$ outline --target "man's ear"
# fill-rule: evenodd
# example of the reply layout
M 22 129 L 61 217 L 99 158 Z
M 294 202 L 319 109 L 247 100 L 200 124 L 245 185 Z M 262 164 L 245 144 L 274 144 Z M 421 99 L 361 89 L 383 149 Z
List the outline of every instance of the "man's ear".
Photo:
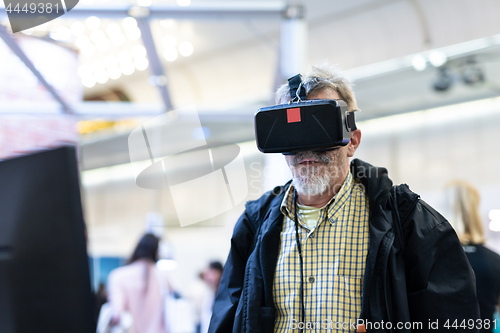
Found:
M 353 157 L 355 152 L 357 149 L 360 143 L 361 139 L 361 132 L 359 129 L 355 129 L 357 130 L 352 131 L 350 141 L 347 146 L 347 156 L 349 157 Z

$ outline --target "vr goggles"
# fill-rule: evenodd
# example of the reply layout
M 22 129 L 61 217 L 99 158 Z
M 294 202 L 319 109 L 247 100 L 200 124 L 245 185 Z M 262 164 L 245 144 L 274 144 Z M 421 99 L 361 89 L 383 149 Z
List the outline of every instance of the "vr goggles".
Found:
M 258 149 L 264 153 L 281 153 L 287 155 L 292 155 L 301 151 L 323 151 L 332 150 L 348 144 L 350 140 L 350 132 L 357 129 L 353 110 L 349 112 L 345 102 L 341 100 L 306 100 L 305 90 L 302 84 L 300 73 L 288 80 L 290 95 L 292 99 L 288 104 L 284 104 L 261 108 L 255 113 L 255 132 Z

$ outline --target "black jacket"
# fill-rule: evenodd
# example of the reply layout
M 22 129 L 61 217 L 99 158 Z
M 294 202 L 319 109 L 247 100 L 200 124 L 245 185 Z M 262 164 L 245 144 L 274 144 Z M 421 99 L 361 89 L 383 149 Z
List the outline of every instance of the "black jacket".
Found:
M 498 303 L 500 296 L 500 256 L 496 253 L 492 251 L 480 244 L 470 244 L 464 247 L 465 253 L 475 273 L 477 283 L 476 288 L 477 295 L 480 311 L 480 317 L 486 324 L 486 320 L 492 321 L 494 317 L 495 308 Z M 493 333 L 493 325 L 483 325 L 483 329 L 479 332 L 484 333 Z M 497 328 L 500 323 L 497 321 Z
M 370 241 L 365 270 L 361 318 L 373 323 L 385 323 L 384 329 L 371 329 L 367 323 L 367 332 L 410 332 L 410 329 L 388 329 L 388 321 L 395 327 L 397 323 L 422 322 L 422 327 L 418 331 L 440 332 L 445 331 L 457 332 L 466 330 L 459 326 L 462 320 L 479 319 L 479 313 L 475 289 L 475 277 L 456 234 L 444 217 L 423 201 L 405 185 L 393 187 L 385 168 L 377 168 L 356 159 L 351 162 L 351 171 L 354 178 L 359 178 L 366 190 L 370 206 L 369 229 Z M 231 241 L 231 247 L 215 302 L 209 332 L 273 332 L 275 315 L 272 290 L 274 273 L 279 249 L 283 218 L 280 207 L 289 183 L 265 194 L 257 200 L 246 203 L 246 209 L 236 224 Z M 434 323 L 438 320 L 439 330 L 429 328 L 429 322 Z M 455 324 L 458 329 L 452 327 L 455 319 L 459 319 Z M 450 329 L 442 328 L 448 322 Z

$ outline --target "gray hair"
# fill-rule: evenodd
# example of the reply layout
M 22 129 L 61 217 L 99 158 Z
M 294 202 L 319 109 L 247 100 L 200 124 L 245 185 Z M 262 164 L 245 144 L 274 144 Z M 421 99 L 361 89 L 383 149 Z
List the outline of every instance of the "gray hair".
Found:
M 309 96 L 310 94 L 322 91 L 326 89 L 331 89 L 338 93 L 341 99 L 347 104 L 349 111 L 354 111 L 358 109 L 353 90 L 352 89 L 352 84 L 336 66 L 328 64 L 324 64 L 319 66 L 312 66 L 312 70 L 301 79 L 306 92 L 306 96 Z M 275 98 L 276 104 L 284 104 L 291 100 L 290 99 L 288 84 L 284 84 L 276 90 Z

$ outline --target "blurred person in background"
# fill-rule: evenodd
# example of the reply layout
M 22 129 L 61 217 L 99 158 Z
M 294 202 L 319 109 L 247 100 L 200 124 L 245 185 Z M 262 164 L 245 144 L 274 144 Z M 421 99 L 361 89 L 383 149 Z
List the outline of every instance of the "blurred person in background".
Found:
M 197 276 L 198 278 L 189 286 L 188 290 L 187 297 L 190 301 L 193 312 L 193 318 L 195 325 L 195 333 L 200 333 L 201 329 L 201 315 L 202 307 L 204 300 L 205 296 L 209 289 L 208 285 L 203 281 L 203 272 L 199 272 Z
M 476 286 L 481 318 L 484 322 L 493 320 L 496 305 L 498 305 L 500 300 L 500 256 L 484 246 L 485 239 L 479 211 L 480 197 L 479 193 L 475 187 L 465 181 L 457 180 L 452 180 L 446 186 L 446 190 L 447 216 L 450 222 L 455 229 L 462 244 L 467 257 L 476 275 Z M 480 332 L 492 332 L 493 325 L 489 325 L 489 329 L 483 326 Z
M 95 294 L 95 303 L 96 301 L 95 310 L 95 315 L 96 323 L 98 322 L 99 314 L 101 310 L 102 305 L 108 302 L 107 295 L 106 287 L 104 283 L 100 283 L 97 291 Z
M 125 311 L 129 312 L 133 320 L 133 328 L 136 333 L 161 333 L 166 332 L 164 301 L 164 295 L 169 290 L 167 281 L 162 281 L 155 265 L 158 259 L 158 253 L 159 239 L 152 234 L 145 234 L 140 240 L 135 249 L 127 265 L 116 269 L 111 272 L 108 279 L 109 302 L 110 302 L 113 316 L 112 321 L 115 325 L 119 324 L 121 314 Z
M 203 272 L 202 277 L 203 279 L 211 289 L 212 290 L 214 294 L 216 294 L 218 289 L 223 271 L 223 266 L 221 262 L 217 261 L 212 261 L 211 263 L 210 261 L 208 268 Z
M 218 290 L 223 271 L 223 266 L 221 262 L 217 261 L 211 261 L 202 274 L 202 278 L 204 282 L 208 285 L 209 289 L 205 294 L 201 304 L 200 323 L 200 333 L 207 333 L 212 313 L 215 296 Z

